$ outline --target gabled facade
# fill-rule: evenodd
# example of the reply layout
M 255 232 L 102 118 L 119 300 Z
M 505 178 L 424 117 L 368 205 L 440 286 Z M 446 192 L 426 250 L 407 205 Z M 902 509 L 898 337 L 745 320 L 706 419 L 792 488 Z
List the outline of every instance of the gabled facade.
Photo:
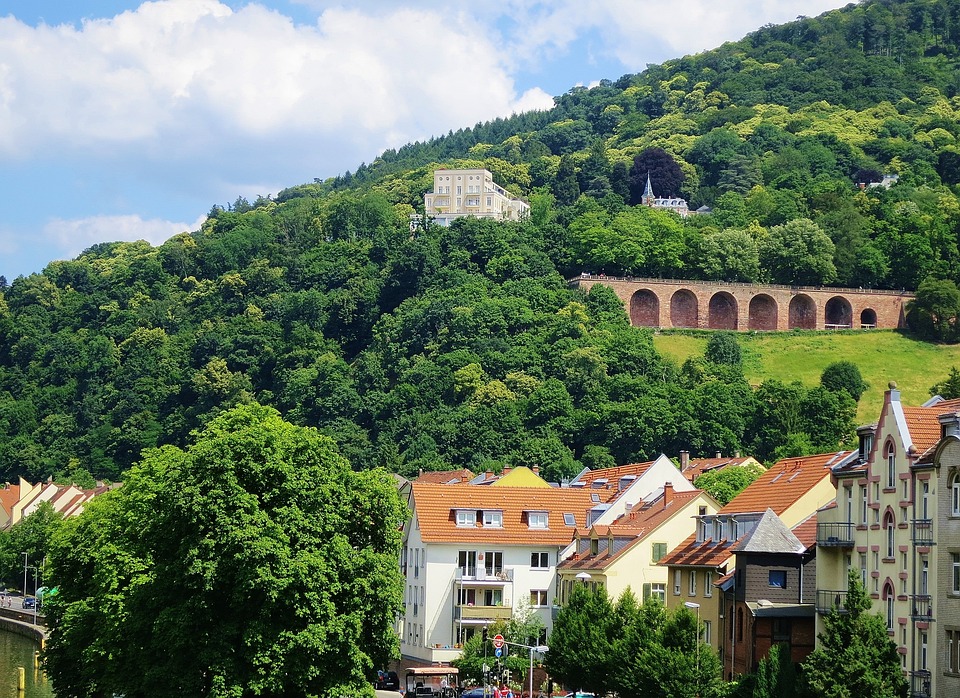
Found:
M 693 531 L 695 516 L 716 512 L 720 506 L 708 493 L 698 490 L 675 492 L 669 482 L 657 498 L 634 508 L 610 525 L 595 525 L 586 530 L 578 530 L 575 535 L 573 554 L 558 565 L 559 602 L 563 606 L 575 584 L 586 583 L 604 587 L 612 599 L 617 599 L 629 586 L 640 601 L 654 595 L 666 601 L 667 570 L 656 563 Z
M 20 477 L 17 485 L 5 484 L 0 492 L 0 529 L 7 529 L 17 524 L 25 517 L 35 512 L 43 502 L 47 502 L 57 512 L 66 517 L 78 515 L 91 499 L 110 490 L 111 486 L 101 485 L 91 489 L 81 489 L 74 485 L 58 485 L 51 482 L 32 484 Z
M 736 545 L 756 528 L 769 508 L 787 528 L 791 528 L 812 516 L 821 507 L 833 499 L 830 466 L 856 458 L 856 452 L 840 452 L 785 459 L 774 465 L 714 515 L 698 516 L 696 532 L 668 554 L 661 562 L 668 570 L 667 607 L 674 608 L 686 603 L 699 607 L 701 621 L 710 621 L 712 628 L 718 629 L 707 640 L 723 656 L 729 645 L 733 619 L 726 617 L 720 596 L 716 592 L 715 583 L 726 585 L 734 581 Z M 749 634 L 753 630 L 745 626 L 744 631 Z
M 720 471 L 730 467 L 739 467 L 750 466 L 763 467 L 756 459 L 750 456 L 743 457 L 738 454 L 733 456 L 725 457 L 718 453 L 713 458 L 690 458 L 690 454 L 686 451 L 680 451 L 680 469 L 686 479 L 692 483 L 701 475 Z
M 858 569 L 875 610 L 885 618 L 889 637 L 897 644 L 903 668 L 911 683 L 911 695 L 917 698 L 958 695 L 955 674 L 960 677 L 960 665 L 948 672 L 950 643 L 960 641 L 960 635 L 947 635 L 948 629 L 960 629 L 960 608 L 948 603 L 952 598 L 952 551 L 960 556 L 960 545 L 953 547 L 951 533 L 957 533 L 950 503 L 949 483 L 956 466 L 950 460 L 953 446 L 940 417 L 960 410 L 960 402 L 935 398 L 920 407 L 902 406 L 896 384 L 890 383 L 877 424 L 859 428 L 860 448 L 856 461 L 833 468 L 837 504 L 820 512 L 818 527 L 818 629 L 822 629 L 822 616 L 835 607 L 843 610 L 848 569 Z M 944 604 L 945 618 L 955 617 L 956 625 L 937 617 L 939 602 Z M 938 441 L 943 447 L 935 458 Z

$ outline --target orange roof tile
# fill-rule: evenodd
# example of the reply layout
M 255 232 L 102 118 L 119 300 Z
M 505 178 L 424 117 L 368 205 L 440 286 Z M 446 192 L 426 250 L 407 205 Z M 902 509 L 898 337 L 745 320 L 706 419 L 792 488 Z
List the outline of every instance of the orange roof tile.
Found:
M 811 489 L 823 480 L 830 477 L 830 467 L 856 452 L 848 451 L 840 451 L 835 453 L 813 455 L 784 459 L 774 465 L 720 510 L 720 513 L 736 513 L 761 512 L 770 507 L 779 516 Z
M 683 475 L 691 482 L 704 473 L 709 471 L 720 470 L 730 466 L 740 467 L 750 462 L 757 462 L 753 457 L 729 457 L 709 458 L 691 459 L 687 467 L 682 470 Z
M 558 564 L 559 569 L 598 569 L 606 567 L 648 536 L 658 527 L 683 510 L 685 506 L 702 494 L 701 490 L 673 493 L 669 501 L 665 503 L 662 496 L 652 502 L 620 518 L 610 526 L 594 526 L 593 531 L 599 537 L 607 537 L 612 533 L 615 542 L 613 551 L 606 547 L 594 554 L 577 553 Z M 592 538 L 591 531 L 578 531 L 582 539 Z
M 816 543 L 817 523 L 817 514 L 815 513 L 792 528 L 792 532 L 808 550 Z
M 19 484 L 13 485 L 6 483 L 0 490 L 0 506 L 2 506 L 5 513 L 9 516 L 14 505 L 19 501 L 20 495 L 20 488 Z
M 660 560 L 659 565 L 681 565 L 705 567 L 720 567 L 731 557 L 733 548 L 736 541 L 726 540 L 717 544 L 708 539 L 698 544 L 696 540 L 696 534 L 691 534 L 686 540 Z
M 467 469 L 458 469 L 460 470 L 440 471 L 426 471 L 419 474 L 414 480 L 414 482 L 422 483 L 449 484 L 457 484 L 466 483 L 476 477 L 474 473 Z
M 429 542 L 454 542 L 495 543 L 503 545 L 547 544 L 562 545 L 570 542 L 577 527 L 586 528 L 588 511 L 599 504 L 591 497 L 597 491 L 575 488 L 488 487 L 479 485 L 451 486 L 414 482 L 412 488 L 415 511 L 423 540 Z M 456 526 L 456 510 L 502 510 L 502 527 L 483 527 L 480 520 L 475 527 Z M 524 513 L 529 511 L 544 511 L 548 513 L 548 529 L 530 529 Z M 566 525 L 565 514 L 573 515 L 574 525 Z
M 652 465 L 654 461 L 648 462 L 629 464 L 607 468 L 586 471 L 578 477 L 575 481 L 584 483 L 590 485 L 597 480 L 602 479 L 606 479 L 609 483 L 613 484 L 618 482 L 620 478 L 627 476 L 634 476 L 638 477 L 644 473 Z

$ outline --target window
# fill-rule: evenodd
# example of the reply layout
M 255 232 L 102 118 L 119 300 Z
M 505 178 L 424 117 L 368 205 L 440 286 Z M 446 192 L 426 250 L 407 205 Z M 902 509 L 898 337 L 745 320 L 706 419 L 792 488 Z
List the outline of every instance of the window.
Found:
M 459 551 L 458 556 L 458 563 L 462 576 L 472 577 L 476 576 L 477 564 L 477 551 Z
M 488 576 L 501 574 L 503 571 L 503 553 L 498 551 L 485 551 L 484 556 L 485 571 Z
M 893 443 L 888 443 L 886 451 L 887 467 L 887 479 L 886 486 L 889 488 L 895 488 L 896 464 L 896 451 Z
M 885 558 L 890 559 L 894 559 L 894 527 L 893 516 L 888 514 L 885 518 L 886 544 Z
M 960 594 L 960 553 L 950 553 L 951 560 L 952 574 L 952 586 L 951 591 L 956 594 Z
M 884 588 L 884 594 L 886 613 L 886 627 L 888 631 L 892 631 L 894 628 L 894 605 L 895 600 L 894 591 L 888 584 Z
M 476 511 L 472 510 L 456 510 L 456 525 L 459 527 L 472 527 L 476 525 Z
M 697 571 L 692 569 L 689 573 L 689 577 L 688 596 L 696 596 L 697 592 Z
M 860 512 L 861 515 L 860 520 L 861 525 L 867 525 L 867 512 L 868 508 L 867 489 L 866 485 L 860 485 L 860 492 L 861 503 Z
M 790 643 L 791 639 L 791 631 L 792 627 L 790 619 L 786 618 L 772 618 L 772 639 L 773 643 Z
M 713 593 L 712 591 L 713 583 L 713 570 L 708 570 L 704 572 L 704 597 L 712 597 Z
M 547 590 L 531 590 L 530 595 L 530 605 L 533 607 L 542 607 L 547 606 Z
M 929 481 L 924 481 L 922 485 L 922 505 L 921 509 L 922 513 L 922 519 L 929 519 L 929 508 L 928 504 L 929 494 Z
M 651 595 L 658 598 L 665 603 L 666 596 L 665 587 L 665 583 L 651 583 Z
M 921 559 L 920 589 L 920 594 L 924 595 L 928 595 L 928 585 L 929 563 L 928 558 L 924 555 Z
M 712 635 L 712 625 L 710 620 L 704 620 L 703 623 L 703 642 L 709 644 L 711 643 Z
M 960 630 L 946 630 L 947 654 L 947 660 L 946 671 L 950 673 L 960 673 Z
M 673 591 L 674 595 L 680 595 L 681 591 L 681 576 L 682 574 L 680 569 L 674 569 L 674 587 Z
M 528 526 L 531 529 L 548 529 L 548 512 L 527 512 Z
M 483 513 L 483 527 L 502 527 L 503 523 L 503 515 L 501 510 L 485 510 Z
M 576 522 L 574 514 L 570 513 L 564 513 L 564 524 L 567 526 L 575 526 Z
M 783 570 L 770 570 L 768 574 L 768 582 L 770 587 L 778 588 L 782 589 L 786 588 L 787 582 L 787 573 Z
M 852 486 L 845 486 L 843 491 L 844 495 L 843 501 L 845 502 L 846 508 L 846 522 L 853 522 L 853 491 Z
M 545 569 L 549 568 L 549 552 L 533 552 L 531 555 L 531 568 L 540 569 Z
M 901 481 L 902 489 L 901 496 L 901 500 L 905 501 L 909 500 L 909 480 L 904 479 Z
M 655 563 L 665 556 L 667 552 L 667 544 L 660 542 L 654 542 L 652 545 L 652 552 L 651 561 Z
M 474 606 L 476 603 L 476 589 L 467 587 L 460 587 L 458 595 L 458 601 L 460 606 Z
M 859 557 L 860 559 L 861 582 L 865 590 L 867 587 L 867 557 L 866 553 L 860 553 Z
M 484 591 L 484 606 L 502 606 L 503 604 L 502 589 L 488 589 Z
M 920 632 L 920 669 L 925 671 L 928 667 L 928 634 L 925 632 Z
M 951 486 L 951 514 L 954 516 L 960 516 L 960 473 L 955 473 L 952 478 L 950 488 Z
M 419 578 L 419 568 L 420 564 L 419 561 L 419 557 L 420 549 L 418 548 L 414 550 L 415 554 L 414 573 L 414 578 Z

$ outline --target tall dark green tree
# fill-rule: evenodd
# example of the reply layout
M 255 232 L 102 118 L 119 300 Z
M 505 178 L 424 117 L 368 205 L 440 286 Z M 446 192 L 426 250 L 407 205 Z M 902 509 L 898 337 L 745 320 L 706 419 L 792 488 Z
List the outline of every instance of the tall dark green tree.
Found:
M 871 602 L 860 580 L 860 571 L 851 569 L 849 573 L 845 610 L 833 609 L 824 619 L 825 631 L 818 636 L 817 648 L 803 662 L 801 676 L 803 695 L 811 697 L 837 698 L 853 696 L 872 696 L 878 698 L 904 698 L 908 687 L 904 677 L 896 645 L 888 636 L 885 619 L 879 614 L 870 612 Z

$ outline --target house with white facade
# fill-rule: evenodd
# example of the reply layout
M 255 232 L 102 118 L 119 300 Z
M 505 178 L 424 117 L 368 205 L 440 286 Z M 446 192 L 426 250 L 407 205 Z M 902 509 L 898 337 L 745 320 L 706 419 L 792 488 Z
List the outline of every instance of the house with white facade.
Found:
M 528 217 L 530 209 L 529 204 L 514 196 L 502 186 L 494 182 L 492 173 L 485 168 L 470 169 L 439 169 L 434 171 L 434 189 L 424 195 L 424 215 L 435 224 L 446 227 L 458 218 L 470 216 L 503 221 L 517 221 Z M 411 227 L 415 228 L 421 222 L 418 213 L 411 216 Z

